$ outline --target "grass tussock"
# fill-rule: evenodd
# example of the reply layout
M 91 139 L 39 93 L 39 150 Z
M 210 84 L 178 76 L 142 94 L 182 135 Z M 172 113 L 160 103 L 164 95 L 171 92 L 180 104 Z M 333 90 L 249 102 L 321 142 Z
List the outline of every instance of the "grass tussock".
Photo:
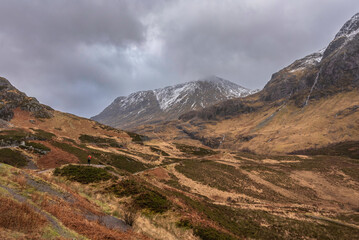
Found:
M 28 161 L 24 155 L 23 155 L 18 151 L 12 149 L 6 148 L 2 149 L 0 149 L 0 162 L 16 167 L 23 167 L 27 165 Z
M 109 191 L 115 194 L 116 196 L 121 197 L 125 197 L 133 195 L 136 195 L 144 191 L 145 190 L 144 186 L 141 185 L 133 179 L 126 179 L 114 184 L 108 188 L 106 189 Z
M 107 191 L 114 193 L 118 197 L 132 197 L 132 204 L 135 209 L 146 209 L 154 213 L 163 213 L 170 209 L 172 205 L 170 201 L 167 198 L 167 197 L 157 191 L 151 189 L 137 181 L 134 179 L 130 178 L 121 181 L 107 188 Z
M 147 209 L 155 213 L 163 213 L 170 209 L 171 205 L 171 204 L 165 196 L 159 193 L 154 191 L 149 190 L 137 196 L 134 200 L 134 204 L 140 208 L 143 209 Z
M 96 154 L 95 156 L 100 158 L 102 161 L 119 169 L 122 169 L 128 171 L 128 172 L 133 173 L 147 169 L 149 166 L 146 164 L 139 162 L 132 158 L 124 155 L 107 153 L 105 154 Z
M 52 133 L 45 131 L 41 129 L 31 129 L 35 132 L 33 136 L 35 137 L 35 139 L 44 141 L 46 140 L 50 140 L 54 137 L 56 137 L 56 135 Z
M 56 176 L 63 176 L 67 178 L 72 181 L 76 181 L 85 184 L 103 181 L 107 181 L 111 179 L 112 179 L 116 178 L 109 173 L 104 169 L 87 166 L 69 165 L 62 168 L 56 168 L 54 172 L 55 177 Z
M 27 185 L 27 180 L 23 175 L 19 175 L 19 174 L 17 175 L 13 175 L 12 180 L 12 181 L 17 183 L 21 188 L 25 188 Z
M 151 151 L 163 156 L 171 156 L 166 152 L 164 151 L 159 148 L 151 146 L 150 147 Z
M 133 142 L 137 143 L 138 144 L 143 145 L 143 142 L 148 140 L 150 139 L 146 136 L 131 132 L 126 132 L 131 138 Z
M 0 197 L 0 227 L 7 229 L 24 233 L 33 233 L 40 232 L 43 227 L 44 227 L 46 223 L 46 219 L 41 215 L 34 211 L 28 204 L 24 203 L 19 203 L 11 199 L 3 197 Z
M 206 226 L 194 225 L 190 220 L 186 219 L 181 219 L 180 221 L 176 222 L 176 226 L 180 228 L 189 229 L 193 229 L 193 233 L 201 239 L 204 240 L 235 240 L 238 238 L 236 238 L 231 235 L 227 233 L 222 232 L 212 227 Z
M 0 132 L 0 142 L 18 142 L 22 141 L 29 136 L 29 133 L 26 132 L 21 130 L 5 130 Z
M 82 134 L 79 138 L 79 140 L 83 143 L 93 143 L 99 146 L 104 146 L 117 147 L 121 147 L 117 142 L 115 139 L 110 138 L 106 138 L 94 136 Z
M 237 240 L 238 238 L 233 237 L 233 236 L 226 233 L 221 232 L 213 228 L 209 227 L 197 226 L 198 227 L 194 227 L 194 234 L 199 237 L 203 240 Z
M 175 144 L 177 149 L 184 153 L 197 156 L 205 156 L 212 155 L 216 154 L 216 152 L 212 150 L 199 147 L 191 146 L 183 144 L 177 144 L 179 143 Z

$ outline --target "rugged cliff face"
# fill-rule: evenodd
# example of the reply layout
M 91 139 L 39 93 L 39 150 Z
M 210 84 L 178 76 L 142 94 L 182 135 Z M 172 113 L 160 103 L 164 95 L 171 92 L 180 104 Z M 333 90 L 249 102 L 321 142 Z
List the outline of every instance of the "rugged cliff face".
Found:
M 21 92 L 11 85 L 11 83 L 6 79 L 0 77 L 0 119 L 4 120 L 9 121 L 13 118 L 14 114 L 13 109 L 19 108 L 26 111 L 31 112 L 34 117 L 41 118 L 52 118 L 52 108 L 39 103 L 37 99 L 31 97 L 27 97 L 25 93 Z
M 271 79 L 264 88 L 262 92 L 262 100 L 268 101 L 272 101 L 284 98 L 289 98 L 297 95 L 297 105 L 306 105 L 311 98 L 317 98 L 355 87 L 359 87 L 359 64 L 359 14 L 356 14 L 347 22 L 343 26 L 330 44 L 324 49 L 318 52 L 296 61 L 287 67 L 274 74 Z

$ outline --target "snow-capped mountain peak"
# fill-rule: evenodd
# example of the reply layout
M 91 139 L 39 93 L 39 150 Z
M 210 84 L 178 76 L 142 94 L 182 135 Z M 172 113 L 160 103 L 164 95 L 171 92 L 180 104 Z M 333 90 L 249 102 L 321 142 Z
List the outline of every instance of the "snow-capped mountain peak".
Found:
M 336 39 L 344 36 L 347 37 L 351 36 L 352 35 L 357 33 L 359 29 L 359 13 L 356 13 L 351 19 L 346 22 L 340 30 L 335 37 Z
M 153 90 L 143 91 L 133 93 L 126 97 L 119 97 L 101 113 L 93 118 L 93 119 L 112 126 L 126 128 L 129 126 L 135 126 L 148 121 L 154 121 L 160 119 L 170 120 L 175 119 L 182 114 L 188 111 L 201 109 L 209 106 L 229 99 L 247 96 L 256 92 L 240 86 L 227 80 L 214 76 L 209 76 L 198 80 L 165 87 Z
M 223 100 L 231 98 L 242 97 L 249 95 L 251 92 L 250 90 L 240 86 L 227 80 L 215 76 L 211 76 L 194 81 L 176 85 L 154 90 L 154 93 L 161 109 L 164 111 L 169 111 L 174 105 L 179 104 L 183 105 L 191 101 L 191 110 L 195 109 L 197 105 L 200 106 L 205 107 L 209 105 L 212 105 L 213 101 L 211 100 L 205 100 L 206 96 L 201 96 L 200 91 L 205 91 L 209 89 L 213 90 L 214 88 L 217 93 L 215 95 L 221 94 L 223 96 L 219 97 Z M 197 93 L 197 97 L 193 98 L 193 95 Z

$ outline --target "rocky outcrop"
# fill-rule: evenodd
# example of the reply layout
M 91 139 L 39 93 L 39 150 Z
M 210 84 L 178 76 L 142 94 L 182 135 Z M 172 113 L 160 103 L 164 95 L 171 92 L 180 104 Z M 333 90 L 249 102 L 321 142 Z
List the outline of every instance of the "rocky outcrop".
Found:
M 322 63 L 320 67 L 320 73 L 317 84 L 316 89 L 320 90 L 324 90 L 327 88 L 334 88 L 341 89 L 349 87 L 359 87 L 359 33 L 351 39 L 346 41 L 346 43 L 340 48 L 330 54 L 327 58 L 323 59 Z
M 306 105 L 311 98 L 318 98 L 342 91 L 348 89 L 359 86 L 359 14 L 356 14 L 347 22 L 343 26 L 328 47 L 318 52 L 296 61 L 287 67 L 274 74 L 261 93 L 262 100 L 267 101 L 273 101 L 284 98 L 294 98 L 303 100 L 300 105 Z M 301 94 L 308 96 L 301 99 L 297 96 Z
M 296 93 L 310 88 L 314 83 L 319 67 L 318 67 L 323 55 L 322 51 L 309 55 L 301 59 L 297 60 L 293 63 L 287 67 L 272 75 L 271 79 L 264 88 L 261 93 L 261 100 L 266 101 L 275 101 L 279 99 L 285 98 L 289 98 Z
M 25 111 L 31 112 L 34 117 L 41 118 L 50 118 L 53 116 L 51 112 L 53 109 L 49 107 L 39 103 L 37 99 L 31 97 L 27 97 L 26 94 L 21 92 L 11 85 L 11 83 L 6 79 L 0 77 L 0 119 L 7 121 L 9 121 L 13 118 L 14 114 L 13 109 L 19 108 Z

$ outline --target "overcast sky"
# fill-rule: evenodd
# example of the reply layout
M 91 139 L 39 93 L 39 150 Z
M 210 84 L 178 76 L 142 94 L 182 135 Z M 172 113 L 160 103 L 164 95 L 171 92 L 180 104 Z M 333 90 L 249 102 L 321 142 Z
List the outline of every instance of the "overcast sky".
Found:
M 87 117 L 98 114 L 118 96 L 125 96 L 135 91 L 153 89 L 194 80 L 210 75 L 216 75 L 251 89 L 262 88 L 269 81 L 272 74 L 299 58 L 326 47 L 344 23 L 359 11 L 359 0 L 353 0 L 175 0 L 7 0 L 0 0 L 0 76 L 6 77 L 15 87 L 55 109 Z

